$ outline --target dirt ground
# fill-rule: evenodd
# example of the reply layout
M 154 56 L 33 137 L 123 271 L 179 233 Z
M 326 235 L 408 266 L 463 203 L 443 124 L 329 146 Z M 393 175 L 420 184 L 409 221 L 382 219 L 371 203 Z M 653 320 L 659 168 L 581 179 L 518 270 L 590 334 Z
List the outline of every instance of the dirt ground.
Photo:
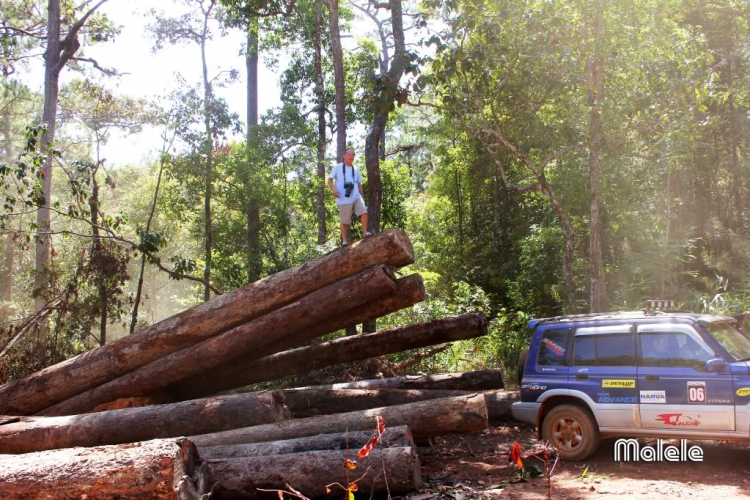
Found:
M 689 441 L 687 446 L 700 445 L 704 453 L 704 462 L 662 463 L 633 462 L 619 463 L 614 461 L 614 440 L 604 440 L 597 454 L 591 459 L 583 463 L 559 462 L 552 477 L 550 499 L 565 499 L 635 498 L 669 500 L 676 498 L 701 499 L 750 498 L 750 443 L 734 443 L 703 441 Z M 532 478 L 524 482 L 518 482 L 520 474 L 517 468 L 509 463 L 509 455 L 515 441 L 524 448 L 524 463 L 527 467 L 537 465 L 543 470 L 544 462 L 529 455 L 541 449 L 532 426 L 520 425 L 514 426 L 492 426 L 483 433 L 439 438 L 434 446 L 418 448 L 425 485 L 420 493 L 410 496 L 410 500 L 533 499 L 548 499 L 547 480 L 542 477 Z M 655 441 L 641 440 L 641 444 L 654 444 Z

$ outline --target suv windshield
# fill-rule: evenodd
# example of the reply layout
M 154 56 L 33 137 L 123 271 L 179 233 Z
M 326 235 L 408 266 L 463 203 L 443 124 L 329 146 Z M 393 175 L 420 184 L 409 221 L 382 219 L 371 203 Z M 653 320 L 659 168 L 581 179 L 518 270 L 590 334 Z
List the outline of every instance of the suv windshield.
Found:
M 736 329 L 730 323 L 724 322 L 719 323 L 713 323 L 708 326 L 708 331 L 721 345 L 725 350 L 737 360 L 750 360 L 750 340 Z

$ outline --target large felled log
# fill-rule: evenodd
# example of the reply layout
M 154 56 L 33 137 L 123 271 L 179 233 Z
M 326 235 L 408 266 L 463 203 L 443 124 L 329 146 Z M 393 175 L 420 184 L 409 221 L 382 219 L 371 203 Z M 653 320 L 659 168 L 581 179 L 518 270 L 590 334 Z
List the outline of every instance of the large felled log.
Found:
M 421 489 L 421 472 L 418 458 L 413 447 L 374 449 L 368 457 L 357 460 L 357 470 L 347 470 L 344 466 L 345 453 L 341 451 L 315 451 L 286 455 L 215 460 L 208 460 L 212 477 L 217 483 L 214 490 L 217 499 L 246 498 L 262 496 L 269 497 L 269 493 L 262 493 L 257 489 L 285 489 L 287 484 L 307 497 L 313 498 L 326 496 L 326 485 L 337 482 L 345 487 L 352 481 L 357 480 L 358 491 L 368 495 L 375 493 L 405 494 Z M 346 494 L 337 487 L 331 486 L 332 493 Z M 351 452 L 350 457 L 355 458 L 356 454 Z
M 185 438 L 148 441 L 124 445 L 88 448 L 75 448 L 17 455 L 0 455 L 0 497 L 6 499 L 39 499 L 59 500 L 91 498 L 154 499 L 196 500 L 209 491 L 211 483 L 207 467 L 196 467 L 197 453 L 195 446 Z
M 19 415 L 32 414 L 161 358 L 292 303 L 308 294 L 379 264 L 399 267 L 413 263 L 413 250 L 406 234 L 399 230 L 387 230 L 375 236 L 307 262 L 301 266 L 280 272 L 166 319 L 144 330 L 47 368 L 22 379 L 0 386 L 0 414 Z
M 323 415 L 328 415 L 375 408 L 401 405 L 441 398 L 446 398 L 474 394 L 463 391 L 428 391 L 393 389 L 332 389 L 311 387 L 302 389 L 288 389 L 283 391 L 287 405 L 293 418 L 304 418 Z
M 412 375 L 380 379 L 374 379 L 332 384 L 324 386 L 314 386 L 318 388 L 339 389 L 404 389 L 427 390 L 455 390 L 474 391 L 495 390 L 504 388 L 503 371 L 498 369 L 490 369 L 467 372 L 430 375 Z
M 490 421 L 504 421 L 513 420 L 511 411 L 511 407 L 514 402 L 520 401 L 520 394 L 516 391 L 496 391 L 492 392 L 488 392 L 484 394 L 488 410 L 488 417 Z
M 258 358 L 295 346 L 320 334 L 313 327 L 330 316 L 332 309 L 346 315 L 348 308 L 353 308 L 394 291 L 396 286 L 395 276 L 389 267 L 378 266 L 316 291 L 282 308 L 195 345 L 171 354 L 105 384 L 80 394 L 43 411 L 42 415 L 68 415 L 87 412 L 99 405 L 122 398 L 141 396 L 160 391 L 168 386 L 196 374 L 231 362 L 235 358 L 243 356 L 247 359 Z
M 391 389 L 328 389 L 324 388 L 284 389 L 285 400 L 293 418 L 303 418 L 322 415 L 327 415 L 387 406 L 392 406 L 449 397 L 464 396 L 474 393 L 463 391 Z M 512 403 L 518 401 L 518 392 L 493 391 L 484 393 L 488 411 L 488 418 L 492 421 L 501 421 L 513 419 L 510 411 Z
M 259 382 L 277 379 L 291 374 L 302 373 L 329 366 L 441 343 L 477 337 L 486 334 L 486 317 L 481 313 L 471 313 L 455 317 L 367 334 L 346 337 L 312 346 L 282 352 L 253 361 L 243 361 L 188 380 L 171 390 L 171 394 L 177 401 Z M 333 325 L 343 327 L 348 318 L 350 322 L 352 317 L 348 315 L 335 315 L 332 319 L 333 324 L 324 328 L 331 331 Z M 419 297 L 423 294 L 421 278 L 404 284 L 419 291 Z M 355 324 L 365 322 L 365 318 L 355 317 Z M 372 305 L 365 305 L 362 309 L 368 309 Z
M 288 416 L 288 410 L 283 404 L 283 395 L 278 391 L 258 393 L 248 393 L 195 400 L 165 405 L 121 409 L 81 415 L 58 417 L 21 417 L 19 422 L 0 425 L 0 454 L 16 454 L 79 446 L 97 446 L 132 442 L 136 441 L 226 430 L 286 420 Z
M 355 453 L 370 440 L 375 433 L 374 429 L 369 431 L 355 431 L 333 434 L 323 434 L 307 437 L 286 440 L 257 443 L 248 443 L 224 446 L 202 447 L 200 451 L 201 458 L 205 459 L 216 458 L 231 458 L 281 455 L 311 451 L 332 450 L 351 450 Z M 413 447 L 414 443 L 411 433 L 406 425 L 387 428 L 381 436 L 377 446 L 382 448 L 395 447 Z
M 387 426 L 408 425 L 415 439 L 420 439 L 443 435 L 483 431 L 487 426 L 487 409 L 483 394 L 439 399 L 416 403 L 295 420 L 210 434 L 192 436 L 191 439 L 200 447 L 282 440 L 310 436 L 322 433 L 330 434 L 356 430 L 374 430 L 375 416 L 384 417 Z

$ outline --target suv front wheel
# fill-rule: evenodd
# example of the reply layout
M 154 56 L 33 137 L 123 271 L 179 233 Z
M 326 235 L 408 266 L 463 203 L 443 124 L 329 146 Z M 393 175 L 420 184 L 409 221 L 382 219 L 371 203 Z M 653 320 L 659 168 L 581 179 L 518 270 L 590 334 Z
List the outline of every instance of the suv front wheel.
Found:
M 542 424 L 542 434 L 544 439 L 552 444 L 558 451 L 560 457 L 565 460 L 572 461 L 579 461 L 587 459 L 597 451 L 600 439 L 600 434 L 596 422 L 589 412 L 576 405 L 564 404 L 555 407 L 546 415 Z

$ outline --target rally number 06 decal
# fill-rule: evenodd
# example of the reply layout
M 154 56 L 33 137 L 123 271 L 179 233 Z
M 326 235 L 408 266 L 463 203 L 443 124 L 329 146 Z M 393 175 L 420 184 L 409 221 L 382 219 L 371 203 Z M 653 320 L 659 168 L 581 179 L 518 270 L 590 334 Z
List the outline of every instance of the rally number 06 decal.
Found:
M 706 403 L 706 393 L 705 382 L 687 382 L 688 398 L 688 403 Z

